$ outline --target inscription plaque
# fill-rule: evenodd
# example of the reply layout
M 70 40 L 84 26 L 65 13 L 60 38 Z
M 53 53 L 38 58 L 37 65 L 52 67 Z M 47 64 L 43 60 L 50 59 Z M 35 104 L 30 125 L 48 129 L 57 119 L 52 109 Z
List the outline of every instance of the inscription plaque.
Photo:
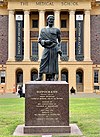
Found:
M 70 133 L 69 120 L 69 100 L 68 85 L 66 82 L 52 81 L 35 81 L 33 82 L 32 82 L 25 84 L 25 124 L 24 131 L 25 133 L 30 132 L 36 132 L 36 128 L 42 127 L 42 131 L 40 128 L 37 132 L 46 133 L 56 132 L 57 134 L 57 127 L 61 128 L 61 127 L 65 129 L 60 132 Z M 53 128 L 55 128 L 55 132 L 54 130 Z M 34 129 L 35 126 L 35 131 Z M 31 129 L 30 131 L 28 130 Z

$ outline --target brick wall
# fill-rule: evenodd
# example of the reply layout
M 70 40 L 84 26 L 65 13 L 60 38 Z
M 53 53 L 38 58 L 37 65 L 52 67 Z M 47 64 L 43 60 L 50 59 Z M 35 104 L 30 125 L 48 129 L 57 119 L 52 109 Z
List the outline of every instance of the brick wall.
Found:
M 91 57 L 93 61 L 94 64 L 100 64 L 100 15 L 92 15 L 91 18 Z
M 4 65 L 6 63 L 8 56 L 8 16 L 4 15 L 0 15 L 0 63 L 1 65 L 3 60 Z

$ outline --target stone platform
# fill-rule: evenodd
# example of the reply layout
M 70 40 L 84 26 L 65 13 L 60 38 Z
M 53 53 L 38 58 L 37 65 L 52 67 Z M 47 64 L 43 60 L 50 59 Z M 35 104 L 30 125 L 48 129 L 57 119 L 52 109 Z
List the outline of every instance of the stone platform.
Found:
M 60 134 L 56 133 L 49 133 L 49 135 L 52 134 L 50 135 L 55 135 L 59 136 L 63 135 L 61 136 L 69 136 L 73 135 L 78 136 L 82 136 L 83 134 L 82 133 L 76 124 L 70 124 L 71 130 L 71 132 L 69 133 L 58 133 Z M 24 126 L 26 125 L 18 125 L 13 134 L 15 136 L 37 136 L 35 135 L 40 136 L 44 135 L 42 133 L 36 134 L 25 134 L 24 131 Z M 47 133 L 46 135 L 48 135 Z
M 32 81 L 34 82 L 29 82 L 25 84 L 25 125 L 19 125 L 16 129 L 14 133 L 14 135 L 18 135 L 22 136 L 29 135 L 34 135 L 52 134 L 62 135 L 60 134 L 71 135 L 80 135 L 82 134 L 77 125 L 73 124 L 70 125 L 69 122 L 69 86 L 67 82 L 63 81 Z

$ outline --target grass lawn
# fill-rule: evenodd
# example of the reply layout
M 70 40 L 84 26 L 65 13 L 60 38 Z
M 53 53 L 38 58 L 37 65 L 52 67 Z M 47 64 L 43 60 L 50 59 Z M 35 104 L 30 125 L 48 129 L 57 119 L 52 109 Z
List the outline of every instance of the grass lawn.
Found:
M 100 137 L 100 98 L 70 98 L 70 123 L 76 123 L 81 130 L 83 134 L 84 137 Z M 16 127 L 20 124 L 24 124 L 24 99 L 22 98 L 10 98 L 12 99 L 6 98 L 0 98 L 0 137 L 12 137 L 12 135 Z

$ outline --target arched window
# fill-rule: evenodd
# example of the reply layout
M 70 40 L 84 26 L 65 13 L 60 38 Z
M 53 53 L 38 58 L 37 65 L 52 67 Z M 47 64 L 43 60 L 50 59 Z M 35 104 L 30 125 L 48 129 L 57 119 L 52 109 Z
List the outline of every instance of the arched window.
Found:
M 31 81 L 33 81 L 37 79 L 38 77 L 38 71 L 36 69 L 32 69 L 31 74 Z
M 61 81 L 65 81 L 68 82 L 68 71 L 65 69 L 61 71 Z
M 84 87 L 83 78 L 84 80 L 83 74 L 83 70 L 82 69 L 78 69 L 76 72 L 76 84 L 77 92 L 83 92 L 84 91 Z
M 22 69 L 18 69 L 16 72 L 16 83 L 19 84 L 23 84 L 23 70 Z
M 83 83 L 83 71 L 81 70 L 77 70 L 76 73 L 76 83 L 78 84 L 79 83 Z

